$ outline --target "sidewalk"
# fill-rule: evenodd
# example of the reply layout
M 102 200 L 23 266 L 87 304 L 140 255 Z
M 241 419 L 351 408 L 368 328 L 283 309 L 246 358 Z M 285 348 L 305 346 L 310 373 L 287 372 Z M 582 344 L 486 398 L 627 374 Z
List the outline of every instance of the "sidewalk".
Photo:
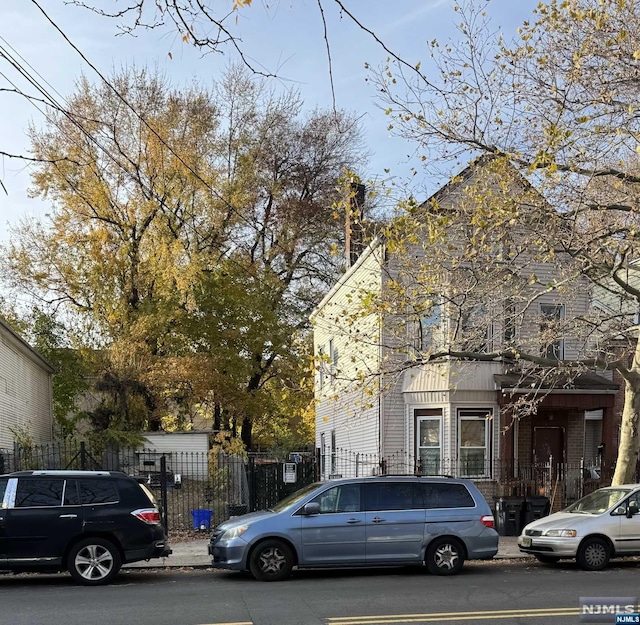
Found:
M 173 552 L 169 558 L 156 559 L 125 565 L 125 567 L 140 568 L 182 567 L 195 568 L 205 568 L 210 566 L 211 559 L 207 552 L 208 536 L 182 542 L 170 543 Z M 517 536 L 499 536 L 499 549 L 495 559 L 531 558 L 532 556 L 520 552 L 517 545 Z

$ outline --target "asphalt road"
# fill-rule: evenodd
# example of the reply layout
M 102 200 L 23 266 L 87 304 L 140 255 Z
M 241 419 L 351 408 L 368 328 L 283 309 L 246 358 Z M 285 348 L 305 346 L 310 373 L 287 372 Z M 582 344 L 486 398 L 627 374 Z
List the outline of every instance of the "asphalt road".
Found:
M 431 576 L 422 569 L 390 569 L 371 571 L 299 571 L 288 581 L 277 583 L 260 583 L 242 574 L 210 570 L 180 569 L 126 570 L 110 586 L 94 588 L 75 586 L 68 575 L 0 575 L 0 625 L 374 625 L 436 623 L 508 623 L 544 625 L 579 624 L 579 598 L 586 596 L 603 597 L 640 596 L 640 561 L 619 561 L 603 572 L 583 572 L 570 562 L 552 568 L 529 561 L 467 563 L 461 575 L 450 577 Z

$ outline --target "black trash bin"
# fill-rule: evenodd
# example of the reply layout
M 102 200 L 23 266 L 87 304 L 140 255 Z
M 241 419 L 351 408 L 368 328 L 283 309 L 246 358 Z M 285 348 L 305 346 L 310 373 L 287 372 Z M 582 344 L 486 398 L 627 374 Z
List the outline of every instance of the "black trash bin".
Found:
M 543 517 L 549 515 L 550 511 L 550 501 L 548 497 L 544 496 L 528 496 L 525 500 L 523 506 L 523 518 L 522 527 L 535 520 Z
M 496 503 L 496 529 L 501 536 L 518 536 L 522 528 L 522 515 L 524 501 L 524 497 L 510 496 L 499 498 Z

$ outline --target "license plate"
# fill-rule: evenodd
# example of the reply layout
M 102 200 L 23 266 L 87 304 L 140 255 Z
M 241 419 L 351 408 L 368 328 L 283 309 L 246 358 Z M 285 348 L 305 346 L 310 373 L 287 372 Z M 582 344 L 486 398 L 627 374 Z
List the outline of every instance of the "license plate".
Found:
M 521 543 L 523 547 L 530 547 L 532 543 L 532 539 L 529 537 L 525 537 L 527 536 L 523 537 L 522 536 Z

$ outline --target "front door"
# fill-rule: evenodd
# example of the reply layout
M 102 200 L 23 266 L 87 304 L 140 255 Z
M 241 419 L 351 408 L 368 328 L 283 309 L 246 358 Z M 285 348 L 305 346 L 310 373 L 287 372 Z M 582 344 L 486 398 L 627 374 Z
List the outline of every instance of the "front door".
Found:
M 328 564 L 335 565 L 365 563 L 365 513 L 361 507 L 361 485 L 356 483 L 338 485 L 328 489 L 311 501 L 320 505 L 320 514 L 301 517 L 301 532 L 303 548 L 303 564 L 308 565 L 313 564 L 317 565 Z
M 61 478 L 43 477 L 19 477 L 15 493 L 13 505 L 4 510 L 8 559 L 16 561 L 36 558 L 40 560 L 44 559 L 59 560 L 62 556 L 65 548 L 71 538 L 82 532 L 82 509 L 77 500 L 77 495 L 73 493 L 73 505 L 65 505 L 65 480 Z M 75 479 L 69 481 L 75 490 Z
M 540 426 L 534 427 L 533 446 L 533 456 L 534 464 L 544 464 L 548 463 L 551 457 L 554 468 L 564 461 L 564 427 Z

